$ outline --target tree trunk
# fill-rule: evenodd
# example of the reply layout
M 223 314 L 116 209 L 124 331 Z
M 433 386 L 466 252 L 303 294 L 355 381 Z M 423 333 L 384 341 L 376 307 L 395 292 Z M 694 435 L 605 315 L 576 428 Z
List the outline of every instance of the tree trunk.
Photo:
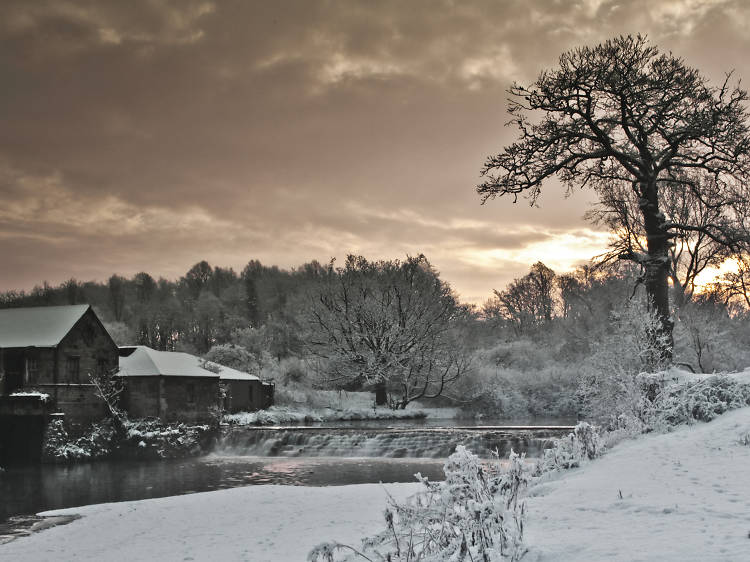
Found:
M 386 405 L 388 401 L 387 398 L 387 392 L 385 383 L 381 381 L 381 382 L 376 383 L 375 388 L 375 403 L 379 406 Z
M 669 251 L 671 237 L 665 227 L 665 219 L 659 208 L 656 180 L 652 180 L 643 188 L 640 203 L 640 208 L 643 215 L 647 241 L 648 260 L 643 264 L 645 271 L 645 286 L 649 304 L 657 314 L 661 325 L 660 333 L 654 334 L 654 339 L 659 341 L 661 335 L 667 335 L 667 344 L 660 344 L 662 359 L 668 362 L 672 361 L 673 343 L 672 333 L 673 325 L 670 314 L 668 281 L 670 272 Z

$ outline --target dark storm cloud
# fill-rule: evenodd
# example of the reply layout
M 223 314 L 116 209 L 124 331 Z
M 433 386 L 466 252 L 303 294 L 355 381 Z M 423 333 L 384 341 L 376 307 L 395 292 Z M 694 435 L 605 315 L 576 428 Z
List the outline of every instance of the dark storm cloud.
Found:
M 353 251 L 383 258 L 424 251 L 465 297 L 480 300 L 540 259 L 570 258 L 568 266 L 602 238 L 586 229 L 580 218 L 592 195 L 563 200 L 553 184 L 536 210 L 502 200 L 480 207 L 473 189 L 483 158 L 513 139 L 513 131 L 503 130 L 505 91 L 511 80 L 530 81 L 565 49 L 623 33 L 646 32 L 663 48 L 674 50 L 718 80 L 727 68 L 747 77 L 748 13 L 742 2 L 701 2 L 516 1 L 502 2 L 97 2 L 5 2 L 0 10 L 0 196 L 6 205 L 0 212 L 0 237 L 7 266 L 0 275 L 0 288 L 25 287 L 46 278 L 55 282 L 71 276 L 102 279 L 114 271 L 130 274 L 145 268 L 157 275 L 176 276 L 200 259 L 240 268 L 250 257 L 287 266 Z M 556 240 L 563 249 L 546 257 Z

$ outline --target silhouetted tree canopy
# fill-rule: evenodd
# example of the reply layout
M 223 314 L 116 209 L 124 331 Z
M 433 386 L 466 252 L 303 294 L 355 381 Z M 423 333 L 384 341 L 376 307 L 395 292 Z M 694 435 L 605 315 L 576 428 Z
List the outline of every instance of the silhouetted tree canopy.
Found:
M 477 189 L 483 201 L 497 196 L 525 194 L 535 203 L 545 182 L 555 177 L 569 189 L 586 186 L 597 190 L 606 212 L 617 213 L 609 224 L 631 229 L 618 248 L 618 257 L 638 263 L 643 269 L 642 282 L 666 333 L 672 333 L 667 279 L 674 270 L 670 255 L 676 238 L 701 235 L 712 242 L 735 251 L 747 242 L 748 193 L 746 183 L 750 145 L 746 116 L 747 93 L 738 86 L 731 86 L 729 74 L 718 88 L 709 84 L 706 78 L 671 53 L 663 53 L 641 36 L 612 39 L 594 47 L 581 47 L 561 54 L 558 68 L 542 72 L 531 86 L 513 85 L 509 111 L 521 137 L 497 155 L 488 158 L 481 172 L 485 180 Z M 688 213 L 677 213 L 669 201 L 681 199 L 696 207 Z M 665 355 L 671 355 L 671 346 L 666 346 Z

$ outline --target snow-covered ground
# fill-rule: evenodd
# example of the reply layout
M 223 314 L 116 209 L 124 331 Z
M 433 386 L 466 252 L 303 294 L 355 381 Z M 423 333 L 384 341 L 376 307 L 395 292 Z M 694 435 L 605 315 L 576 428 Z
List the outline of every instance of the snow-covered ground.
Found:
M 750 560 L 750 446 L 742 444 L 742 436 L 750 432 L 750 407 L 727 413 L 710 423 L 683 427 L 667 434 L 648 436 L 622 443 L 599 459 L 581 468 L 563 473 L 556 480 L 538 484 L 530 490 L 526 539 L 532 550 L 523 559 L 533 561 L 594 561 L 603 560 L 733 561 Z
M 603 457 L 574 470 L 559 473 L 530 489 L 526 535 L 530 550 L 523 559 L 536 562 L 624 560 L 695 561 L 750 561 L 750 407 L 725 414 L 709 424 L 698 424 L 661 435 L 649 435 L 617 446 Z M 290 561 L 303 560 L 311 547 L 320 542 L 332 540 L 359 546 L 359 538 L 381 530 L 385 495 L 381 486 L 370 484 L 324 488 L 257 486 L 144 501 L 97 505 L 53 512 L 57 514 L 79 513 L 83 518 L 0 546 L 0 559 L 23 561 L 50 560 L 221 560 Z M 398 500 L 419 489 L 417 484 L 390 484 L 387 488 Z
M 22 538 L 0 546 L 0 560 L 17 561 L 137 562 L 144 561 L 244 561 L 253 562 L 274 561 L 285 562 L 304 561 L 312 547 L 325 540 L 333 540 L 358 545 L 360 538 L 382 529 L 385 498 L 384 487 L 375 483 L 337 487 L 255 486 L 157 499 L 95 505 L 46 513 L 82 515 L 81 519 Z M 398 499 L 403 499 L 418 489 L 418 484 L 386 484 L 388 492 Z

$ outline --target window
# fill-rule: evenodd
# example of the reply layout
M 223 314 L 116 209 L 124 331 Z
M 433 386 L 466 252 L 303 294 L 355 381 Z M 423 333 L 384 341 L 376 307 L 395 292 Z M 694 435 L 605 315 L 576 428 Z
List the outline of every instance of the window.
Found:
M 38 363 L 37 358 L 33 357 L 28 357 L 26 360 L 26 382 L 32 381 L 35 382 L 37 381 L 38 369 Z
M 253 389 L 252 382 L 249 386 L 249 395 L 248 393 L 249 399 L 249 403 L 251 407 L 253 404 Z
M 98 358 L 97 361 L 97 365 L 96 369 L 99 376 L 104 375 L 108 373 L 109 369 L 109 361 L 105 358 Z
M 66 377 L 68 382 L 73 382 L 75 383 L 80 382 L 80 357 L 76 356 L 68 356 L 66 362 Z
M 193 383 L 188 383 L 186 386 L 187 402 L 190 403 L 195 403 L 196 401 L 196 395 L 195 384 Z

